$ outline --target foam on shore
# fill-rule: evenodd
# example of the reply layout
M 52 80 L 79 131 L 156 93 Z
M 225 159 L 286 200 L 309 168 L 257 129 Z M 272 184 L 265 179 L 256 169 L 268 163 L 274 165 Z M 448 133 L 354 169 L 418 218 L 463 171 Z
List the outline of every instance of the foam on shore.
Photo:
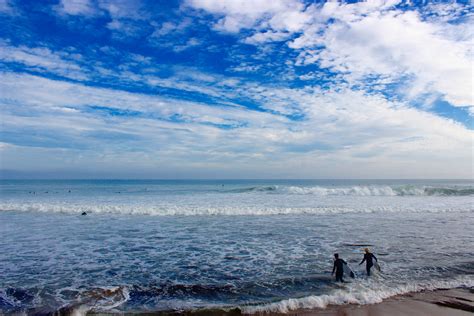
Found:
M 470 288 L 474 287 L 474 276 L 468 276 L 458 277 L 450 281 L 437 281 L 403 285 L 391 287 L 373 282 L 359 283 L 354 286 L 348 285 L 346 289 L 335 290 L 334 293 L 315 296 L 288 299 L 277 302 L 267 304 L 241 307 L 242 312 L 247 314 L 264 313 L 287 313 L 291 311 L 302 309 L 322 309 L 326 308 L 330 305 L 340 305 L 353 304 L 362 305 L 379 303 L 388 298 L 398 295 L 427 290 L 445 289 L 452 288 L 465 287 Z

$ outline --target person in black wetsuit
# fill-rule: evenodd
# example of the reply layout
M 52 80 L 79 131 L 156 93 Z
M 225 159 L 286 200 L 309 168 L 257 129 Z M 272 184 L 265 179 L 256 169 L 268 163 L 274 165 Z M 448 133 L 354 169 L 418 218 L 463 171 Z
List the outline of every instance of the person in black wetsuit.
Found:
M 374 254 L 372 254 L 368 248 L 365 248 L 365 252 L 363 260 L 361 261 L 359 265 L 361 265 L 365 260 L 366 264 L 366 267 L 367 275 L 370 276 L 370 270 L 373 265 L 373 260 L 374 258 L 377 262 L 378 261 Z
M 334 257 L 335 258 L 332 272 L 332 276 L 336 271 L 336 281 L 344 282 L 343 277 L 344 272 L 343 267 L 344 264 L 347 264 L 344 260 L 339 258 L 339 254 L 335 252 Z

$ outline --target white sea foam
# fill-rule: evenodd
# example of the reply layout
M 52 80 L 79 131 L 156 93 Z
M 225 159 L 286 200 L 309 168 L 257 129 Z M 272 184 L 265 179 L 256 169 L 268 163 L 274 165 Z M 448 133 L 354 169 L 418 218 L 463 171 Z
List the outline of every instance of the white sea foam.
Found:
M 128 301 L 130 298 L 129 291 L 127 287 L 121 287 L 117 286 L 113 287 L 112 286 L 108 287 L 104 287 L 89 291 L 85 294 L 87 295 L 81 299 L 81 301 L 71 308 L 70 314 L 76 316 L 85 316 L 88 312 L 93 311 L 112 311 L 116 308 Z
M 281 191 L 286 192 L 290 194 L 311 194 L 324 196 L 328 195 L 332 195 L 339 196 L 337 195 L 346 196 L 348 195 L 353 196 L 396 196 L 401 194 L 389 186 L 379 186 L 375 187 L 365 186 L 356 186 L 340 188 L 330 188 L 315 186 L 317 187 L 306 187 L 290 186 L 281 188 Z M 412 191 L 413 195 L 423 195 L 423 189 L 417 189 Z
M 358 283 L 348 285 L 346 289 L 342 289 L 336 290 L 331 293 L 317 296 L 311 296 L 300 298 L 288 299 L 268 304 L 241 307 L 242 312 L 250 314 L 259 313 L 273 313 L 271 312 L 286 313 L 299 309 L 321 309 L 325 308 L 329 305 L 336 305 L 355 304 L 362 305 L 379 303 L 388 298 L 397 295 L 426 290 L 433 290 L 443 288 L 474 287 L 474 276 L 462 276 L 449 281 L 443 280 L 420 283 L 413 283 L 391 287 L 371 281 Z
M 474 276 L 469 275 L 465 276 L 459 276 L 454 279 L 449 281 L 445 280 L 427 281 L 420 283 L 411 283 L 403 285 L 393 286 L 377 282 L 372 279 L 364 280 L 350 284 L 346 284 L 347 288 L 335 290 L 332 293 L 320 295 L 314 295 L 301 298 L 293 298 L 287 299 L 277 302 L 259 305 L 247 306 L 240 306 L 241 311 L 246 314 L 267 313 L 288 313 L 295 310 L 302 309 L 324 309 L 331 305 L 341 305 L 352 304 L 363 305 L 379 303 L 388 298 L 398 295 L 429 290 L 464 287 L 470 288 L 474 287 Z M 75 306 L 71 311 L 72 315 L 82 316 L 91 311 L 100 311 L 119 312 L 116 308 L 127 302 L 130 298 L 127 286 L 116 290 L 111 296 Z M 173 304 L 175 309 L 193 309 L 193 305 L 188 302 L 178 300 Z M 118 295 L 121 299 L 116 299 Z
M 378 205 L 368 206 L 364 205 L 342 206 L 303 207 L 265 206 L 253 206 L 243 205 L 239 206 L 225 205 L 220 206 L 194 205 L 158 205 L 122 204 L 118 205 L 108 204 L 81 204 L 59 203 L 0 203 L 0 211 L 14 211 L 27 212 L 79 214 L 84 213 L 138 215 L 167 216 L 231 216 L 254 215 L 258 216 L 273 215 L 307 214 L 320 215 L 330 214 L 371 213 L 440 213 L 463 212 L 470 212 L 474 211 L 474 207 L 470 204 L 455 205 L 445 204 L 435 205 L 390 205 Z
M 297 194 L 304 195 L 337 196 L 461 196 L 474 195 L 474 189 L 471 187 L 439 187 L 417 186 L 377 186 L 359 186 L 337 187 L 333 187 L 313 186 L 309 187 L 299 186 L 280 186 L 258 187 L 251 188 L 254 190 L 241 190 L 244 192 L 254 191 L 258 192 L 265 191 L 275 193 Z

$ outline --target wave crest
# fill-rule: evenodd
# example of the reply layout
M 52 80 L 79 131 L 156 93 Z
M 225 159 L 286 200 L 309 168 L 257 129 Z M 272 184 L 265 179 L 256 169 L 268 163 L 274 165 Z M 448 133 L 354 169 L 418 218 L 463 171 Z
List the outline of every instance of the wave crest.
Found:
M 430 213 L 471 212 L 474 210 L 472 206 L 456 207 L 451 207 L 440 205 L 438 208 L 431 205 L 421 207 L 385 206 L 372 206 L 346 207 L 342 206 L 300 207 L 285 207 L 245 206 L 197 206 L 175 205 L 123 205 L 101 204 L 79 204 L 57 203 L 4 203 L 0 205 L 0 211 L 10 211 L 29 212 L 79 214 L 83 213 L 108 214 L 135 215 L 170 216 L 256 216 L 279 215 L 293 215 L 302 214 L 317 215 L 375 213 Z
M 288 194 L 306 195 L 335 196 L 465 196 L 474 195 L 474 188 L 470 187 L 435 187 L 413 186 L 390 186 L 360 186 L 338 187 L 331 187 L 315 186 L 311 187 L 295 186 L 261 186 L 241 188 L 232 190 L 225 192 L 237 193 L 261 192 L 279 194 L 277 193 Z
M 361 283 L 354 286 L 348 290 L 344 289 L 334 291 L 333 293 L 316 296 L 315 295 L 301 298 L 293 298 L 267 304 L 241 307 L 242 312 L 247 314 L 266 313 L 286 313 L 300 309 L 323 309 L 330 305 L 336 305 L 355 304 L 362 305 L 379 303 L 386 299 L 397 295 L 426 290 L 434 290 L 442 288 L 454 288 L 463 287 L 470 288 L 474 287 L 474 278 L 471 276 L 463 276 L 450 281 L 441 280 L 439 281 L 429 281 L 422 283 L 414 283 L 392 287 L 372 282 Z

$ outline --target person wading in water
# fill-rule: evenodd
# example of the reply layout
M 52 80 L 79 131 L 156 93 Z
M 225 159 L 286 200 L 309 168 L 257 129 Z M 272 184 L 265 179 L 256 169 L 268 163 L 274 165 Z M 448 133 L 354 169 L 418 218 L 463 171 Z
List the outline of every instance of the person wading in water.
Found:
M 369 248 L 365 248 L 365 252 L 363 260 L 361 261 L 359 265 L 361 265 L 365 260 L 366 264 L 366 267 L 367 275 L 370 276 L 370 270 L 374 264 L 373 263 L 373 259 L 374 259 L 378 262 L 377 257 L 376 259 L 375 255 L 370 252 Z
M 339 258 L 339 254 L 335 252 L 334 257 L 335 258 L 332 272 L 332 276 L 336 271 L 336 281 L 344 282 L 343 277 L 344 272 L 343 265 L 346 264 L 347 264 L 344 260 Z

